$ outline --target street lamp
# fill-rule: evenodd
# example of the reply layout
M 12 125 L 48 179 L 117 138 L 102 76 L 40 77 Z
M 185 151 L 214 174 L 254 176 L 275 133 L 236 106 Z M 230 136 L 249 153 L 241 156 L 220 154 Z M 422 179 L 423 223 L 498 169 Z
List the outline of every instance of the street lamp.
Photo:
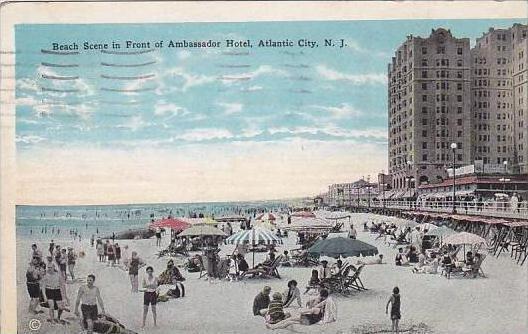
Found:
M 451 147 L 453 155 L 453 163 L 452 167 L 453 175 L 453 193 L 452 212 L 455 213 L 456 213 L 456 174 L 455 170 L 456 158 L 456 154 L 457 144 L 455 143 L 451 143 L 450 147 Z
M 368 175 L 367 178 L 367 188 L 368 204 L 368 208 L 370 212 L 370 175 Z

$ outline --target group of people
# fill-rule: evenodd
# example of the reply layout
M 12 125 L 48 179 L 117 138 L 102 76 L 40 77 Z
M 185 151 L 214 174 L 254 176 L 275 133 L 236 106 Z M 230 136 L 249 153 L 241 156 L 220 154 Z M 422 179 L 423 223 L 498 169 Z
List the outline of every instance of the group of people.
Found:
M 326 323 L 336 321 L 337 315 L 337 306 L 334 300 L 329 295 L 327 289 L 322 289 L 317 297 L 311 299 L 306 303 L 305 308 L 302 308 L 302 302 L 300 293 L 295 280 L 289 281 L 287 290 L 282 293 L 278 292 L 274 292 L 270 300 L 271 291 L 271 287 L 265 286 L 261 292 L 255 298 L 253 304 L 253 314 L 256 316 L 263 316 L 266 322 L 266 326 L 271 329 L 276 329 L 285 328 L 294 324 L 312 325 L 318 323 Z M 298 308 L 298 314 L 294 315 L 292 311 L 294 308 Z
M 106 240 L 104 243 L 101 239 L 97 239 L 96 244 L 96 250 L 99 262 L 106 262 L 110 266 L 119 265 L 122 258 L 124 258 L 124 265 L 127 266 L 128 262 L 128 247 L 126 244 L 123 251 L 118 243 L 112 242 L 111 244 L 110 240 Z
M 31 249 L 30 262 L 26 272 L 26 284 L 28 293 L 30 298 L 30 302 L 28 311 L 33 314 L 41 313 L 42 311 L 38 310 L 38 305 L 49 308 L 49 322 L 64 322 L 60 319 L 64 310 L 66 310 L 69 303 L 68 297 L 66 293 L 66 282 L 68 278 L 67 269 L 72 280 L 75 279 L 74 269 L 76 264 L 77 256 L 72 247 L 62 248 L 52 240 L 48 250 L 49 254 L 44 257 L 43 253 L 36 244 L 32 244 Z M 57 310 L 57 318 L 55 318 L 55 310 Z

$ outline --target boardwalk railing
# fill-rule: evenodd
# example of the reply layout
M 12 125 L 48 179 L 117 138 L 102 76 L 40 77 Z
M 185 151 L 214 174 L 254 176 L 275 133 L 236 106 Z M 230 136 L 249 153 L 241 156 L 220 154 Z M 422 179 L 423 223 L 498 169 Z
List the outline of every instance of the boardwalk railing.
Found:
M 458 214 L 476 215 L 496 217 L 520 219 L 528 219 L 528 202 L 525 201 L 516 203 L 505 201 L 480 202 L 466 201 L 456 201 L 454 204 L 453 201 L 404 201 L 386 200 L 385 202 L 379 201 L 372 201 L 369 203 L 364 201 L 359 203 L 359 207 L 364 208 L 381 208 L 423 211 L 449 213 L 453 213 L 453 206 Z M 353 203 L 352 207 L 358 207 L 357 203 Z

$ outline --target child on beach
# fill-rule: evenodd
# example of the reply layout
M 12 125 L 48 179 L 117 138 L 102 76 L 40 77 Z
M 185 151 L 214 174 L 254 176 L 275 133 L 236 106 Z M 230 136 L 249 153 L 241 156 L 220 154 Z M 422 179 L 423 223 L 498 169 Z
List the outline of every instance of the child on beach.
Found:
M 393 333 L 399 334 L 399 327 L 398 329 L 399 322 L 400 318 L 401 320 L 400 307 L 400 298 L 399 289 L 398 287 L 394 287 L 392 296 L 390 298 L 386 306 L 386 314 L 388 314 L 388 308 L 390 304 L 391 306 L 391 311 L 390 315 L 392 323 L 392 329 Z
M 131 291 L 134 292 L 138 292 L 138 271 L 140 267 L 144 266 L 144 264 L 141 259 L 137 256 L 137 252 L 133 251 L 132 254 L 129 265 L 129 273 L 131 284 Z

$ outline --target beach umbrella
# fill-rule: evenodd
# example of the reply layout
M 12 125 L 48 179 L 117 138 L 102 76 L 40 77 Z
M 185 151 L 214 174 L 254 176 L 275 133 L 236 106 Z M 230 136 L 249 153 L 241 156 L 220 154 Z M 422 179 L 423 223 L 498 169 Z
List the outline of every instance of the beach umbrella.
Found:
M 434 229 L 430 229 L 426 234 L 427 235 L 442 237 L 443 237 L 457 233 L 455 231 L 445 226 L 441 226 Z
M 187 222 L 181 219 L 177 218 L 167 218 L 165 219 L 161 219 L 153 222 L 149 224 L 150 229 L 151 228 L 170 228 L 176 231 L 180 231 L 190 227 L 192 225 Z
M 250 230 L 241 230 L 226 239 L 226 243 L 233 244 L 241 244 L 250 243 L 253 247 L 260 243 L 271 244 L 282 244 L 282 239 L 275 234 L 271 230 L 256 227 Z M 253 267 L 254 263 L 255 253 L 253 249 Z
M 461 232 L 459 233 L 453 234 L 449 236 L 448 236 L 444 239 L 444 243 L 448 244 L 457 245 L 463 245 L 464 249 L 464 260 L 466 257 L 465 246 L 468 245 L 477 245 L 479 246 L 487 242 L 486 241 L 485 239 L 475 234 L 466 232 Z
M 376 247 L 356 239 L 338 237 L 318 241 L 311 247 L 308 250 L 308 254 L 316 256 L 327 256 L 336 258 L 343 257 L 360 256 L 358 255 L 367 256 L 372 256 L 378 254 L 378 251 Z
M 487 242 L 486 241 L 485 239 L 475 234 L 466 232 L 460 232 L 446 237 L 444 240 L 445 243 L 455 245 L 479 245 Z
M 183 232 L 178 235 L 181 236 L 191 236 L 189 237 L 196 236 L 227 236 L 224 232 L 217 228 L 213 226 L 202 223 L 203 224 L 197 224 L 184 230 Z
M 438 226 L 435 225 L 430 223 L 423 223 L 418 225 L 422 231 L 427 229 L 429 231 L 433 230 L 438 229 Z

